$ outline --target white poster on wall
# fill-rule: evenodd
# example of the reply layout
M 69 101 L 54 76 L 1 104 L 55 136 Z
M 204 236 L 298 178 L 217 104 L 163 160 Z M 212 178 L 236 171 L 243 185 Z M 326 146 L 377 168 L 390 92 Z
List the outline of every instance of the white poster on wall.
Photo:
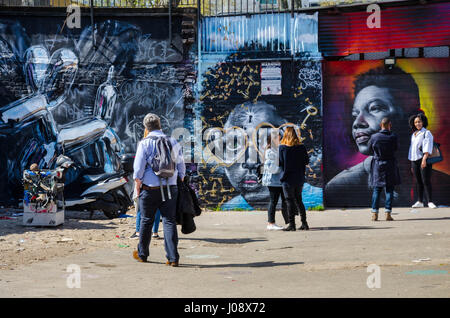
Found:
M 281 62 L 266 62 L 261 64 L 261 95 L 282 95 L 281 82 L 282 77 L 281 74 Z

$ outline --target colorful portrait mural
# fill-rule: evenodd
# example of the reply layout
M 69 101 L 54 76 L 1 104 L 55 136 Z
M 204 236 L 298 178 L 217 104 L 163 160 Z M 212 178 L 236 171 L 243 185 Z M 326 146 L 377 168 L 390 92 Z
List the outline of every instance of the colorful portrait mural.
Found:
M 440 143 L 444 157 L 444 161 L 433 165 L 432 181 L 433 191 L 433 200 L 439 205 L 450 205 L 450 162 L 448 158 L 450 151 L 448 100 L 450 99 L 450 59 L 397 59 L 396 64 L 390 67 L 384 65 L 384 61 L 353 61 L 323 62 L 324 92 L 323 98 L 324 108 L 324 175 L 325 179 L 324 198 L 325 206 L 368 206 L 371 196 L 371 190 L 368 186 L 368 175 L 372 158 L 367 145 L 370 136 L 379 130 L 380 121 L 384 117 L 391 118 L 393 125 L 392 131 L 399 137 L 399 148 L 397 158 L 399 164 L 402 184 L 396 187 L 393 203 L 397 206 L 411 206 L 417 199 L 417 195 L 408 155 L 411 133 L 408 121 L 409 116 L 416 114 L 420 111 L 424 111 L 429 121 L 428 129 L 432 132 L 435 142 Z

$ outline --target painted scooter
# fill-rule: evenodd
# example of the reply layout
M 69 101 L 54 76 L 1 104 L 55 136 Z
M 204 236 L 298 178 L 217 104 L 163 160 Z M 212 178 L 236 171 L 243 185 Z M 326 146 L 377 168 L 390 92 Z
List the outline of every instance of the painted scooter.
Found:
M 129 181 L 129 176 L 132 172 L 133 156 L 121 153 L 123 148 L 117 135 L 102 119 L 92 118 L 75 122 L 62 128 L 58 135 L 58 143 L 63 150 L 64 155 L 73 162 L 65 172 L 65 209 L 70 210 L 87 210 L 91 212 L 91 217 L 95 210 L 100 210 L 109 218 L 115 218 L 125 213 L 133 203 L 130 198 L 132 187 Z
M 65 168 L 64 196 L 66 209 L 87 210 L 91 211 L 100 210 L 109 218 L 117 217 L 132 205 L 129 194 L 132 187 L 126 178 L 131 171 L 124 171 L 120 157 L 124 149 L 118 137 L 108 124 L 115 100 L 115 94 L 111 83 L 114 67 L 110 68 L 107 82 L 99 88 L 95 104 L 102 106 L 94 118 L 87 118 L 58 127 L 53 115 L 65 103 L 78 71 L 78 58 L 71 50 L 62 48 L 55 51 L 51 56 L 44 47 L 34 46 L 27 49 L 24 58 L 24 74 L 32 93 L 24 98 L 0 107 L 0 148 L 4 151 L 0 152 L 0 177 L 4 181 L 0 183 L 0 203 L 14 206 L 18 205 L 23 195 L 23 188 L 21 184 L 22 172 L 35 162 L 39 168 L 51 169 L 57 167 L 56 159 L 62 154 L 69 158 L 72 163 Z

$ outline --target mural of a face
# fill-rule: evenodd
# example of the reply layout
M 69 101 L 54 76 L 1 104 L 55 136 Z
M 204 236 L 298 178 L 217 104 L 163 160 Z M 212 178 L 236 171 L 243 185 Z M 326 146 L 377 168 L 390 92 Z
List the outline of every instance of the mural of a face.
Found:
M 126 152 L 135 152 L 136 145 L 143 136 L 144 128 L 143 130 L 142 121 L 146 114 L 150 112 L 157 114 L 161 119 L 162 130 L 167 134 L 171 134 L 173 130 L 179 127 L 183 127 L 183 120 L 184 114 L 182 92 L 181 86 L 177 86 L 157 83 L 149 83 L 141 81 L 125 81 L 118 89 L 120 95 L 115 102 L 117 104 L 115 109 L 121 109 L 113 114 L 113 122 L 112 126 L 126 146 Z
M 42 93 L 46 94 L 48 98 L 50 108 L 58 106 L 64 101 L 71 88 L 76 76 L 78 69 L 79 59 L 72 50 L 63 48 L 55 51 L 50 58 L 49 64 L 44 75 L 40 89 Z
M 258 153 L 252 139 L 256 127 L 262 123 L 268 123 L 276 127 L 278 127 L 287 121 L 277 114 L 274 106 L 261 101 L 254 103 L 246 103 L 236 106 L 226 121 L 224 128 L 226 129 L 235 126 L 240 127 L 245 130 L 248 137 L 248 146 L 245 152 L 245 157 L 237 163 L 225 168 L 225 172 L 233 187 L 250 203 L 256 203 L 267 198 L 269 194 L 267 188 L 258 183 L 256 173 Z M 261 146 L 257 149 L 261 150 Z
M 380 125 L 381 121 L 384 117 L 388 117 L 392 119 L 402 111 L 394 105 L 393 97 L 388 88 L 371 85 L 366 87 L 359 91 L 355 98 L 352 111 L 353 122 L 352 125 L 352 135 L 360 153 L 365 155 L 369 155 L 368 141 L 372 135 L 380 130 Z
M 29 48 L 25 51 L 24 58 L 24 65 L 23 70 L 27 83 L 34 92 L 38 90 L 44 80 L 45 75 L 49 62 L 50 58 L 48 52 L 43 45 L 36 45 Z

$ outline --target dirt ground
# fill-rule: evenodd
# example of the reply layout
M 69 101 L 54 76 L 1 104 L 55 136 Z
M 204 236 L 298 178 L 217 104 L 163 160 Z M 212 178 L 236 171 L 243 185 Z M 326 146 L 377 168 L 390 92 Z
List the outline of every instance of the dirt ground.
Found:
M 108 219 L 100 212 L 95 212 L 90 219 L 90 212 L 65 211 L 65 223 L 56 227 L 39 227 L 23 226 L 21 212 L 13 209 L 1 209 L 0 214 L 0 270 L 14 269 L 19 265 L 24 265 L 57 257 L 63 257 L 72 254 L 89 252 L 101 248 L 121 248 L 134 247 L 139 240 L 128 238 L 134 233 L 136 220 L 134 209 L 130 209 L 124 218 Z M 163 244 L 163 240 L 152 240 L 152 245 Z M 161 237 L 163 228 L 161 223 L 159 231 Z

